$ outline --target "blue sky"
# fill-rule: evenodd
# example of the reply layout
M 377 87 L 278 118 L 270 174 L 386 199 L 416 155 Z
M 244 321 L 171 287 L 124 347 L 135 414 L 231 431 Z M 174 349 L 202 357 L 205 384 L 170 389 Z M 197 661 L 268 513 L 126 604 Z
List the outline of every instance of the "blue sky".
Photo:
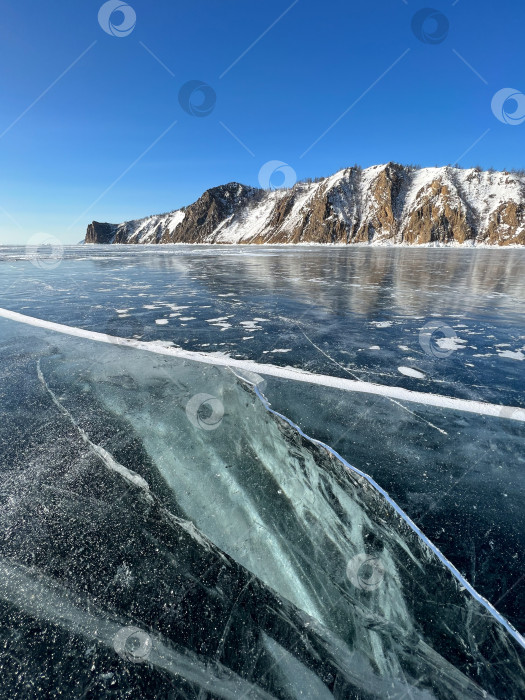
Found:
M 525 93 L 525 56 L 523 52 L 524 1 L 457 0 L 453 2 L 402 0 L 355 1 L 267 0 L 262 4 L 241 0 L 195 0 L 191 2 L 131 0 L 126 16 L 117 10 L 99 24 L 100 0 L 5 3 L 1 21 L 0 128 L 0 243 L 26 243 L 34 233 L 48 232 L 66 243 L 79 242 L 91 220 L 116 222 L 171 210 L 194 201 L 206 188 L 234 180 L 257 186 L 260 168 L 270 159 L 288 163 L 300 178 L 327 175 L 355 163 L 365 166 L 390 161 L 436 166 L 451 163 L 506 169 L 525 167 L 525 124 L 508 124 L 496 118 L 490 106 L 494 94 L 506 87 Z M 209 114 L 197 117 L 182 108 L 178 93 L 190 80 L 208 84 Z M 418 39 L 411 26 L 415 13 L 428 6 L 435 10 L 420 27 Z M 193 112 L 202 93 L 192 92 Z M 112 36 L 125 19 L 123 36 Z M 517 103 L 506 103 L 506 112 L 514 111 Z

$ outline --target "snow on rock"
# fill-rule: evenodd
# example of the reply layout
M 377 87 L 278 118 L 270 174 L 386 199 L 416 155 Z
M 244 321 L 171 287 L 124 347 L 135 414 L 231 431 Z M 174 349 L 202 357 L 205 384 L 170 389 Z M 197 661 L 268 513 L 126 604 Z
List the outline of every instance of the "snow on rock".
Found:
M 273 243 L 356 243 L 378 245 L 406 244 L 445 245 L 525 245 L 525 178 L 522 174 L 447 167 L 421 169 L 390 163 L 363 169 L 356 166 L 315 181 L 298 182 L 293 188 L 267 191 L 233 183 L 209 189 L 196 203 L 170 213 L 117 224 L 91 223 L 86 234 L 86 243 Z

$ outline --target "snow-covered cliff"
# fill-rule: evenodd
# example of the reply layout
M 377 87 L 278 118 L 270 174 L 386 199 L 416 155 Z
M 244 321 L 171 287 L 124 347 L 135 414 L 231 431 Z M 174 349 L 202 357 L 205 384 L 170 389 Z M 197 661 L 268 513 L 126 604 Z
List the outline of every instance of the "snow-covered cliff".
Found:
M 86 243 L 285 243 L 453 244 L 478 243 L 492 245 L 525 244 L 525 177 L 516 173 L 485 171 L 448 167 L 419 169 L 391 163 L 364 169 L 354 167 L 342 170 L 332 176 L 313 182 L 299 182 L 292 189 L 264 190 L 233 183 L 209 189 L 195 203 L 170 213 L 117 224 L 91 223 L 86 234 Z

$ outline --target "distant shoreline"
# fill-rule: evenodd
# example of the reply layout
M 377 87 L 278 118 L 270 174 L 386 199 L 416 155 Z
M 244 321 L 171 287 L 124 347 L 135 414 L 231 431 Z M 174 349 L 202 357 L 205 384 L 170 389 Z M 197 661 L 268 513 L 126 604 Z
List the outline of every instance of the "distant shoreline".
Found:
M 229 243 L 225 242 L 209 243 L 196 243 L 178 242 L 176 243 L 111 243 L 107 244 L 95 243 L 70 244 L 65 247 L 77 247 L 81 246 L 129 248 L 141 248 L 158 249 L 170 247 L 206 247 L 213 248 L 217 247 L 234 248 L 238 247 L 249 248 L 337 248 L 348 249 L 358 248 L 373 249 L 388 249 L 392 248 L 409 249 L 441 249 L 472 250 L 481 249 L 492 250 L 525 249 L 525 244 L 511 244 L 505 245 L 474 243 L 437 243 L 437 242 L 422 244 L 394 243 L 318 243 L 314 242 L 306 243 Z

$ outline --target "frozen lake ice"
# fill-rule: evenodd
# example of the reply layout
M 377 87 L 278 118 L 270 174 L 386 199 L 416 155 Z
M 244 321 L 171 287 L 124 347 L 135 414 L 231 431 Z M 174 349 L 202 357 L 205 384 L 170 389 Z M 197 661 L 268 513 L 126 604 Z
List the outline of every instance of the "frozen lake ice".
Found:
M 27 316 L 98 334 L 156 343 L 157 353 L 78 336 L 0 317 L 2 421 L 0 436 L 2 470 L 1 612 L 7 650 L 2 665 L 12 697 L 30 697 L 42 653 L 50 658 L 45 691 L 104 693 L 114 684 L 123 693 L 154 686 L 161 697 L 175 687 L 189 697 L 321 697 L 462 698 L 523 696 L 523 630 L 524 456 L 525 250 L 495 250 L 165 246 L 161 247 L 80 246 L 66 249 L 63 259 L 33 258 L 25 249 L 0 248 L 0 307 Z M 278 370 L 291 367 L 304 373 L 383 386 L 383 394 L 294 379 Z M 177 350 L 257 363 L 261 376 L 178 356 Z M 269 412 L 262 395 L 291 424 Z M 414 392 L 407 401 L 398 397 L 398 389 Z M 130 628 L 135 647 L 124 647 Z M 455 400 L 442 406 L 439 396 Z

